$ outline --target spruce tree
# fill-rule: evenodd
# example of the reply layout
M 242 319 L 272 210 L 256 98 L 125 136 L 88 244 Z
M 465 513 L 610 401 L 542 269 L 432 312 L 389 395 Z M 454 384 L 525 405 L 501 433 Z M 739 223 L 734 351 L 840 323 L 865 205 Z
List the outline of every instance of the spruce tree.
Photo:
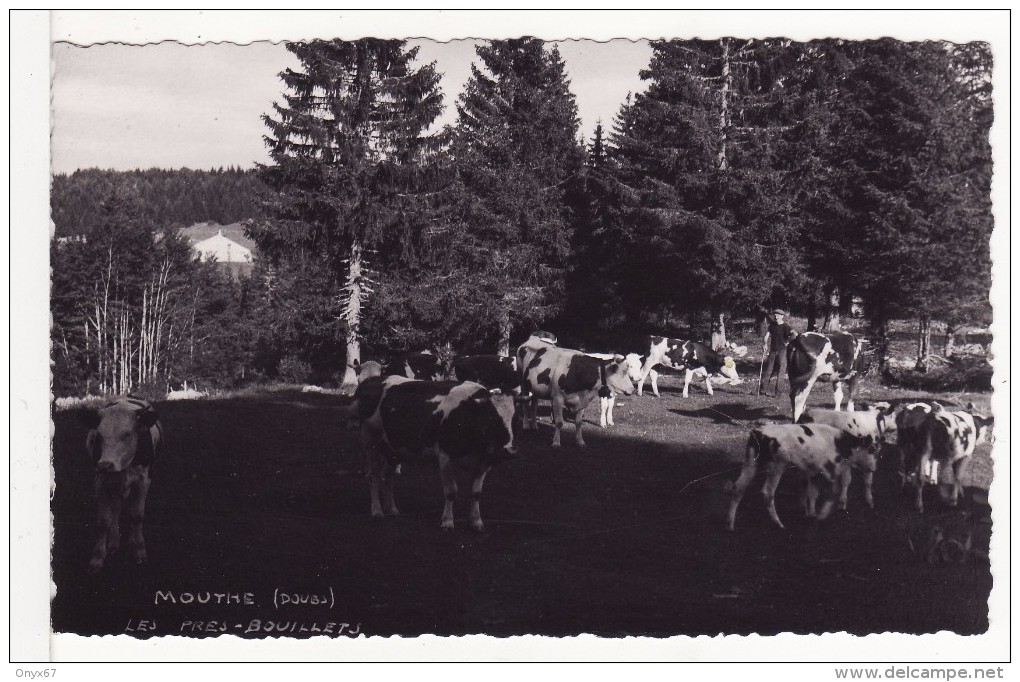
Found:
M 418 67 L 412 63 L 418 50 L 399 40 L 358 39 L 288 43 L 287 47 L 301 62 L 299 70 L 285 70 L 280 76 L 287 88 L 283 104 L 274 104 L 274 113 L 262 117 L 271 133 L 265 137 L 273 162 L 259 168 L 263 180 L 275 193 L 266 205 L 271 219 L 251 225 L 250 234 L 270 261 L 288 260 L 320 269 L 338 295 L 332 309 L 322 314 L 341 322 L 346 351 L 345 385 L 356 381 L 351 365 L 360 358 L 362 308 L 371 290 L 370 273 L 408 258 L 407 245 L 413 242 L 416 214 L 406 210 L 409 198 L 423 189 L 426 168 L 441 145 L 437 137 L 426 132 L 443 107 L 438 77 L 433 64 Z
M 511 333 L 515 328 L 533 327 L 557 312 L 562 297 L 570 249 L 570 222 L 566 196 L 569 182 L 574 181 L 583 162 L 583 151 L 577 141 L 579 126 L 576 104 L 567 79 L 564 64 L 556 48 L 546 49 L 541 40 L 527 38 L 492 42 L 475 48 L 480 62 L 472 65 L 472 75 L 457 105 L 458 116 L 452 149 L 458 177 L 450 192 L 451 206 L 448 218 L 456 235 L 453 255 L 461 272 L 469 272 L 475 284 L 473 295 L 487 326 L 494 330 L 498 353 L 508 354 Z
M 690 316 L 708 311 L 712 320 L 713 346 L 725 342 L 724 315 L 728 310 L 749 310 L 785 296 L 800 273 L 795 243 L 796 225 L 791 221 L 785 150 L 795 114 L 787 99 L 787 83 L 782 79 L 786 46 L 783 42 L 724 39 L 654 41 L 652 62 L 640 76 L 651 84 L 622 110 L 611 142 L 620 167 L 619 179 L 639 197 L 626 219 L 642 257 L 642 269 L 630 283 L 635 310 L 647 317 L 671 318 L 686 311 Z

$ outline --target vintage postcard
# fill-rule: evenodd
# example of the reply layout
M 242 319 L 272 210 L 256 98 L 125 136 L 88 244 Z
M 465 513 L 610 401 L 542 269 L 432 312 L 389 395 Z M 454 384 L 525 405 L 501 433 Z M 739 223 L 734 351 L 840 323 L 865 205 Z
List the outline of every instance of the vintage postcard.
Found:
M 31 584 L 20 567 L 11 579 L 18 609 L 45 601 L 45 661 L 531 660 L 824 663 L 855 662 L 880 676 L 928 676 L 946 661 L 968 668 L 1009 660 L 1008 263 L 1008 15 L 1003 12 L 365 12 L 50 13 L 48 229 L 38 267 L 49 261 L 47 350 L 39 348 L 51 427 L 42 462 L 15 461 L 15 479 L 34 470 L 52 493 L 30 539 L 51 538 Z M 25 633 L 25 661 L 40 658 L 39 637 Z

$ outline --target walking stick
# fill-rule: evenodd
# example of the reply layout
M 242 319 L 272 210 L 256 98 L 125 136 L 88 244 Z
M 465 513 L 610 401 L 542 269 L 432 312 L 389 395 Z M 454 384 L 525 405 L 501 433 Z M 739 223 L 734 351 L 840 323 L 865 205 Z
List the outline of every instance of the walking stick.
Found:
M 763 371 L 769 339 L 769 332 L 767 332 L 764 338 L 762 358 L 760 367 L 759 380 L 756 395 L 760 397 L 762 387 Z

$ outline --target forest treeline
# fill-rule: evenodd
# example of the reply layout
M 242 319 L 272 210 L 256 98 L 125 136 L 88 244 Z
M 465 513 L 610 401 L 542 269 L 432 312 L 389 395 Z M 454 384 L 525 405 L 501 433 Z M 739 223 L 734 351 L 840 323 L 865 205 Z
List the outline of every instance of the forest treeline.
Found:
M 421 65 L 405 42 L 370 39 L 287 44 L 302 66 L 281 73 L 281 99 L 264 117 L 270 161 L 253 171 L 148 171 L 120 174 L 87 170 L 53 179 L 53 206 L 58 235 L 89 234 L 87 241 L 54 243 L 54 379 L 65 391 L 117 390 L 178 377 L 224 386 L 264 379 L 351 381 L 351 361 L 422 347 L 441 352 L 505 352 L 523 335 L 541 325 L 571 344 L 629 351 L 643 333 L 683 333 L 724 342 L 728 322 L 777 306 L 789 307 L 819 326 L 836 326 L 853 301 L 862 305 L 879 365 L 887 355 L 890 320 L 917 320 L 919 358 L 927 357 L 933 325 L 952 330 L 990 321 L 991 53 L 985 44 L 720 39 L 654 41 L 651 62 L 639 75 L 649 86 L 622 103 L 617 115 L 584 141 L 566 66 L 554 46 L 530 38 L 480 44 L 469 80 L 456 102 L 444 102 L 434 64 Z M 245 223 L 259 250 L 252 276 L 234 281 L 209 264 L 196 263 L 170 227 L 208 220 Z M 444 105 L 456 107 L 456 123 L 438 131 L 432 126 Z
M 57 174 L 52 178 L 51 213 L 57 237 L 90 235 L 109 215 L 103 210 L 103 202 L 114 196 L 131 196 L 137 204 L 135 208 L 144 219 L 160 225 L 186 227 L 199 222 L 214 222 L 225 225 L 250 219 L 257 214 L 259 203 L 258 192 L 261 184 L 255 171 L 232 168 L 212 170 L 168 169 L 122 171 L 91 169 L 78 170 L 70 174 Z

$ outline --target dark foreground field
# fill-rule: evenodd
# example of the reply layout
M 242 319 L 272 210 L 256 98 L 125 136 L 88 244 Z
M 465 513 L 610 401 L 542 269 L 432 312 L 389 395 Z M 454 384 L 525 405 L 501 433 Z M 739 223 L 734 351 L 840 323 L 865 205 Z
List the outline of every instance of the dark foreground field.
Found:
M 628 397 L 616 408 L 617 427 L 604 431 L 591 424 L 596 407 L 588 408 L 587 449 L 574 448 L 572 426 L 564 429 L 564 448 L 552 450 L 550 426 L 524 436 L 521 457 L 489 473 L 481 510 L 488 529 L 479 535 L 466 525 L 465 483 L 455 509 L 459 525 L 448 534 L 438 528 L 443 499 L 437 465 L 430 457 L 408 461 L 396 485 L 400 518 L 371 519 L 367 484 L 361 476 L 357 435 L 338 421 L 335 397 L 279 391 L 251 397 L 160 404 L 168 446 L 155 466 L 145 526 L 150 562 L 132 566 L 124 554 L 114 556 L 101 574 L 92 578 L 84 571 L 96 532 L 91 467 L 74 410 L 56 413 L 53 578 L 57 586 L 51 616 L 55 631 L 84 634 L 209 635 L 221 632 L 250 636 L 350 635 L 575 634 L 668 636 L 727 633 L 930 632 L 982 633 L 988 628 L 987 601 L 992 581 L 986 554 L 992 525 L 980 491 L 992 480 L 988 445 L 978 447 L 966 500 L 959 511 L 946 510 L 932 490 L 925 516 L 914 513 L 896 481 L 893 456 L 884 457 L 876 481 L 876 511 L 866 509 L 858 482 L 851 488 L 850 509 L 820 524 L 809 523 L 798 513 L 798 479 L 788 473 L 779 489 L 776 506 L 789 531 L 770 525 L 756 483 L 741 505 L 734 534 L 722 530 L 727 494 L 752 420 L 786 416 L 786 400 L 754 397 L 751 382 L 706 396 L 700 384 L 686 401 L 666 377 L 662 397 Z M 811 402 L 823 405 L 832 396 L 819 387 Z M 878 386 L 866 398 L 887 395 Z M 287 604 L 296 599 L 327 604 Z M 970 533 L 971 551 L 961 550 Z

